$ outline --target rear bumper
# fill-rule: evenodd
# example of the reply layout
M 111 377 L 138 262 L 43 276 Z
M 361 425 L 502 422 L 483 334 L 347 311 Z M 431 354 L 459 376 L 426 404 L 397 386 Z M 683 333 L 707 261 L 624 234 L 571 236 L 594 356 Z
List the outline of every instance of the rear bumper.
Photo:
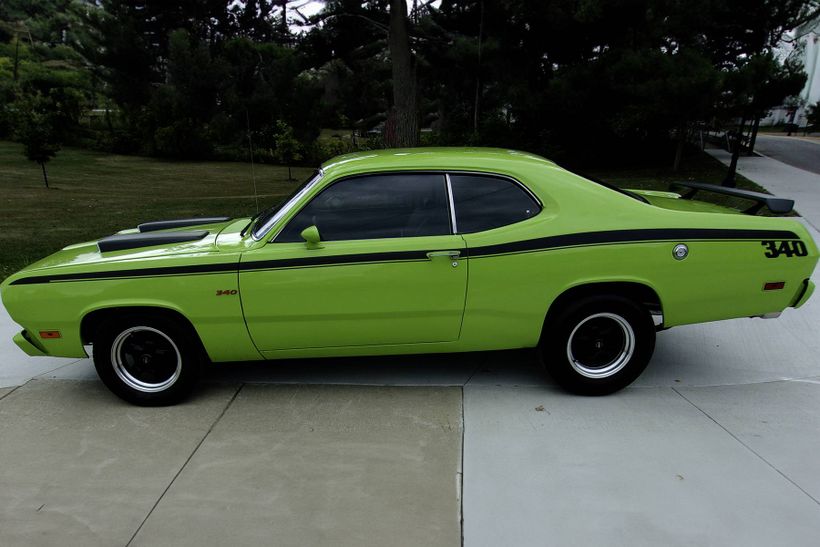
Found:
M 792 306 L 792 307 L 797 308 L 801 307 L 812 295 L 815 289 L 815 284 L 809 279 L 804 280 L 804 288 L 802 292 Z
M 13 338 L 14 343 L 25 353 L 30 356 L 47 356 L 48 354 L 44 349 L 36 345 L 29 339 L 29 335 L 27 331 L 23 330 L 15 335 Z

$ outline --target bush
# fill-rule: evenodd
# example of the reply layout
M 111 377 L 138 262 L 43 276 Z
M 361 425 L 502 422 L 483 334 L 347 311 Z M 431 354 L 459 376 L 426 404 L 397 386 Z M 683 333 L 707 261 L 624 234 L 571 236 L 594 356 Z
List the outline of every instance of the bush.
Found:
M 154 134 L 154 151 L 156 155 L 172 158 L 195 159 L 207 159 L 212 157 L 214 152 L 207 128 L 187 120 L 175 121 L 172 125 L 157 128 Z

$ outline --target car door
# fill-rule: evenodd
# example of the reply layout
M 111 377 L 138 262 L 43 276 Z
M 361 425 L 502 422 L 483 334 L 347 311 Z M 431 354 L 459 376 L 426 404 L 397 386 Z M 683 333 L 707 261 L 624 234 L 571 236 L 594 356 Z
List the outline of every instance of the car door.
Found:
M 450 206 L 445 175 L 433 173 L 393 173 L 350 177 L 332 182 L 311 199 L 264 247 L 243 254 L 240 270 L 240 290 L 247 326 L 257 347 L 263 352 L 290 349 L 445 342 L 458 340 L 464 308 L 468 266 L 461 256 L 465 247 L 462 237 L 452 234 Z M 299 234 L 309 226 L 317 226 L 321 239 L 320 248 L 310 248 Z

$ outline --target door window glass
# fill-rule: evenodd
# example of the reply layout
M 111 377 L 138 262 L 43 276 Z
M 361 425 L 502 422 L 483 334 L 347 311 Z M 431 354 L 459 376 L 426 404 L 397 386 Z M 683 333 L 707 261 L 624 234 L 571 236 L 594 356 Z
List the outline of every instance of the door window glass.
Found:
M 302 209 L 288 224 L 276 238 L 277 242 L 301 242 L 300 232 L 307 227 L 316 225 L 323 241 L 352 240 L 445 235 L 450 233 L 449 213 L 445 177 L 440 174 L 419 174 L 409 173 L 360 176 L 342 180 L 326 188 Z

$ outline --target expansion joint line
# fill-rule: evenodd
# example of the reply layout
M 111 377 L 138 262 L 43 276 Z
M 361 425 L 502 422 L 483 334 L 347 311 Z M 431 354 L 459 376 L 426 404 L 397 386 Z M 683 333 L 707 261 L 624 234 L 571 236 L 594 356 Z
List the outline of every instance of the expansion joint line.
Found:
M 1 396 L 0 395 L 0 400 L 1 400 L 9 396 L 22 386 L 23 385 L 19 385 L 12 388 L 9 392 Z
M 820 500 L 817 499 L 804 489 L 793 480 L 737 436 L 716 420 L 710 415 L 689 399 L 674 387 L 671 389 L 710 420 L 722 429 L 750 452 L 762 461 L 809 498 L 816 504 L 820 506 Z
M 465 432 L 465 407 L 464 403 L 465 393 L 464 394 L 465 386 L 461 386 L 461 452 L 460 457 L 461 457 L 459 473 L 459 520 L 461 536 L 461 547 L 464 547 L 464 476 Z
M 235 400 L 245 384 L 241 383 L 237 388 L 235 392 L 199 442 L 197 444 L 161 494 L 129 540 L 125 547 L 129 547 L 152 514 L 167 493 L 185 468 L 210 434 L 226 413 Z

